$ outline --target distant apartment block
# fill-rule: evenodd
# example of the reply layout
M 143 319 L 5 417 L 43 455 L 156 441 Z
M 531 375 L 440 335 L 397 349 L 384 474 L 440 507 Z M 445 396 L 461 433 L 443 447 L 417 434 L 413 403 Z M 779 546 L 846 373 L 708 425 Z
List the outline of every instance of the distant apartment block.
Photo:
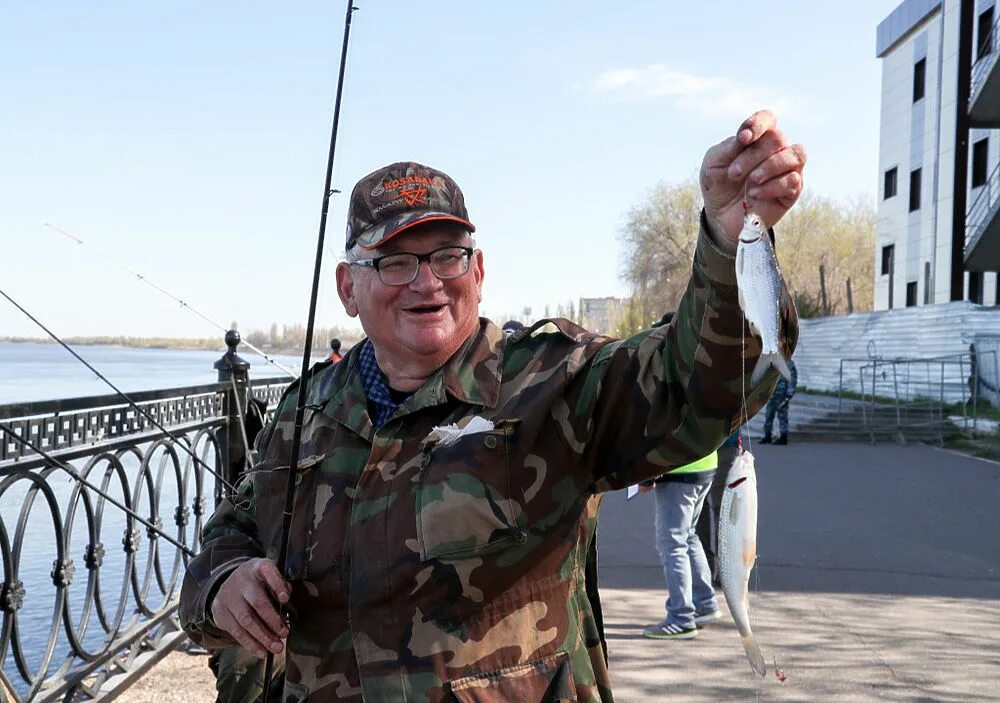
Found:
M 611 297 L 601 298 L 579 298 L 579 318 L 583 327 L 589 331 L 599 334 L 609 335 L 613 333 L 627 299 Z
M 987 305 L 1000 305 L 1000 131 L 1000 74 L 997 0 L 905 0 L 877 27 L 876 54 L 882 61 L 882 81 L 874 308 L 878 310 L 964 300 Z

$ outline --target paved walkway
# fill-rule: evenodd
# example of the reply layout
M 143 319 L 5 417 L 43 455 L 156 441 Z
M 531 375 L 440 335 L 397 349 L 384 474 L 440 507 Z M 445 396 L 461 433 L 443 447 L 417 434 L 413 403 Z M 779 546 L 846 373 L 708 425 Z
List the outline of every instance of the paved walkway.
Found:
M 693 641 L 653 641 L 640 638 L 642 626 L 662 617 L 663 598 L 662 574 L 653 544 L 652 499 L 642 495 L 627 504 L 621 491 L 605 497 L 600 528 L 601 579 L 616 701 L 945 701 L 1000 700 L 1000 465 L 924 446 L 794 443 L 786 447 L 755 446 L 760 491 L 759 566 L 751 597 L 753 626 L 766 657 L 776 659 L 788 680 L 781 685 L 771 673 L 764 681 L 753 677 L 732 622 L 728 618 L 707 628 Z M 164 703 L 170 700 L 210 703 L 214 698 L 203 657 L 174 654 L 120 700 L 129 703 Z M 191 682 L 180 698 L 170 698 L 179 681 Z
M 759 567 L 751 588 L 752 621 L 766 658 L 776 658 L 788 680 L 782 686 L 772 674 L 763 680 L 754 678 L 729 617 L 689 641 L 651 641 L 640 638 L 641 626 L 661 618 L 665 594 L 653 540 L 653 503 L 648 495 L 626 503 L 621 492 L 605 497 L 600 532 L 601 576 L 616 701 L 894 700 L 919 701 L 1000 700 L 1000 465 L 924 446 L 809 443 L 783 447 L 755 446 L 760 487 Z

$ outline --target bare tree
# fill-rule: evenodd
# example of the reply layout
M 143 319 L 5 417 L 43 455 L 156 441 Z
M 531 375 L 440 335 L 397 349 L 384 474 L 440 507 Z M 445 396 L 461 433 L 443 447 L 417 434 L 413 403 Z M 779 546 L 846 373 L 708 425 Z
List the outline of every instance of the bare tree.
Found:
M 630 285 L 641 309 L 628 314 L 643 320 L 658 319 L 664 310 L 675 309 L 687 285 L 690 274 L 691 262 L 699 231 L 702 202 L 699 186 L 693 178 L 672 187 L 662 184 L 653 189 L 644 202 L 631 210 L 621 234 L 625 252 L 623 277 Z
M 847 313 L 846 281 L 851 278 L 854 310 L 863 311 L 872 309 L 875 230 L 875 209 L 870 201 L 858 198 L 841 203 L 807 192 L 776 228 L 776 246 L 781 269 L 803 317 L 819 316 L 823 311 L 819 266 L 824 267 L 830 314 Z M 697 182 L 691 179 L 677 185 L 661 185 L 652 190 L 643 202 L 629 212 L 621 234 L 624 250 L 622 277 L 630 284 L 640 309 L 626 312 L 623 328 L 654 321 L 666 310 L 675 310 L 690 278 L 691 263 L 700 226 L 701 196 Z

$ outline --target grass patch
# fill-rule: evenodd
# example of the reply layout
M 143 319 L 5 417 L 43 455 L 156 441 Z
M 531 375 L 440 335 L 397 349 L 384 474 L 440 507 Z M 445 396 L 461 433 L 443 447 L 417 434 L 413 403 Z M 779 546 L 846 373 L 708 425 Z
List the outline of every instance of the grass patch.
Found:
M 970 437 L 960 436 L 945 439 L 945 447 L 973 456 L 1000 461 L 1000 434 L 991 434 L 989 435 L 978 435 Z

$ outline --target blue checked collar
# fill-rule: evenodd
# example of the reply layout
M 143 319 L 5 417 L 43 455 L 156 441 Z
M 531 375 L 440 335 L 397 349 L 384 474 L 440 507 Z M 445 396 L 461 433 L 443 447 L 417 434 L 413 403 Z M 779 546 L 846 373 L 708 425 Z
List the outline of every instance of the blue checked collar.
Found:
M 369 410 L 372 415 L 372 423 L 375 428 L 381 427 L 391 416 L 400 405 L 393 402 L 385 376 L 378 365 L 373 346 L 370 340 L 365 340 L 359 354 L 359 363 L 362 382 L 366 397 L 369 403 Z

